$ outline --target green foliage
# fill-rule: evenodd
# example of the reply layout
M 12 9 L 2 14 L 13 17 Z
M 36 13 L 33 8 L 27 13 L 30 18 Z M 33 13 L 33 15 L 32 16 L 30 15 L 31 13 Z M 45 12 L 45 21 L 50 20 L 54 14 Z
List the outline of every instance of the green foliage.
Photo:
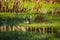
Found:
M 12 31 L 8 32 L 4 32 L 0 33 L 0 40 L 47 40 L 51 37 L 55 35 L 51 34 L 41 33 L 32 32 L 28 32 L 16 31 Z
M 48 21 L 46 22 L 41 23 L 43 22 L 40 23 L 39 21 L 37 24 L 35 20 L 34 22 L 35 18 L 39 15 L 36 13 L 23 13 L 25 12 L 19 13 L 15 13 L 5 12 L 7 13 L 2 12 L 1 14 L 0 12 L 0 20 L 3 19 L 5 19 L 9 25 L 10 22 L 11 24 L 16 23 L 19 25 L 25 26 L 26 27 L 27 26 L 34 27 L 38 26 L 36 27 L 53 27 L 51 26 L 56 27 L 60 27 L 59 23 L 60 25 L 60 16 L 54 16 L 50 14 L 40 14 L 43 18 L 43 19 Z M 30 19 L 31 22 L 32 23 L 28 25 L 23 22 L 27 20 L 25 19 Z M 30 14 L 32 17 L 30 18 Z M 15 21 L 15 22 L 14 23 L 14 21 Z

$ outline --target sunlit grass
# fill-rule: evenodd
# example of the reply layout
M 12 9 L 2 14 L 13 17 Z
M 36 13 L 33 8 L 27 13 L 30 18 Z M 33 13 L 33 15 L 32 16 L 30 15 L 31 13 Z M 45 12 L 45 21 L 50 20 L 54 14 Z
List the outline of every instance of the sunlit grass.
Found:
M 60 27 L 60 23 L 34 23 L 30 24 L 20 24 L 21 26 L 28 27 Z

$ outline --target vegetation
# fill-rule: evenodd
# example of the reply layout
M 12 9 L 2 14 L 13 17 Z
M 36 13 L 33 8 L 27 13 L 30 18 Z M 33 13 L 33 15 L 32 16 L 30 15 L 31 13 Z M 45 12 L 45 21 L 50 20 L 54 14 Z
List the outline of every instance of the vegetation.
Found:
M 59 38 L 54 38 L 57 36 L 52 34 L 40 33 L 32 32 L 28 32 L 16 31 L 12 31 L 10 32 L 4 32 L 0 33 L 0 36 L 1 40 L 9 40 L 7 39 L 12 40 L 57 40 L 58 39 L 59 40 Z
M 3 1 L 1 0 L 0 1 L 0 31 L 1 31 L 1 27 L 6 27 L 4 26 L 2 26 L 6 24 L 7 27 L 5 28 L 8 28 L 10 25 L 11 29 L 13 26 L 17 26 L 15 27 L 20 26 L 25 27 L 29 27 L 34 28 L 32 27 L 37 28 L 43 28 L 43 27 L 47 28 L 52 27 L 50 28 L 55 28 L 56 29 L 56 33 L 47 33 L 33 32 L 25 31 L 27 32 L 20 31 L 22 30 L 17 31 L 13 31 L 0 32 L 0 40 L 60 40 L 60 3 L 56 1 L 55 2 L 50 0 L 48 3 L 47 0 L 45 1 L 41 0 L 39 1 L 35 1 L 31 0 L 33 1 L 29 0 L 19 0 L 21 1 L 17 0 L 19 1 L 14 0 L 16 1 L 10 0 L 11 1 L 7 0 L 8 1 L 4 0 Z M 3 29 L 4 31 L 4 28 Z

